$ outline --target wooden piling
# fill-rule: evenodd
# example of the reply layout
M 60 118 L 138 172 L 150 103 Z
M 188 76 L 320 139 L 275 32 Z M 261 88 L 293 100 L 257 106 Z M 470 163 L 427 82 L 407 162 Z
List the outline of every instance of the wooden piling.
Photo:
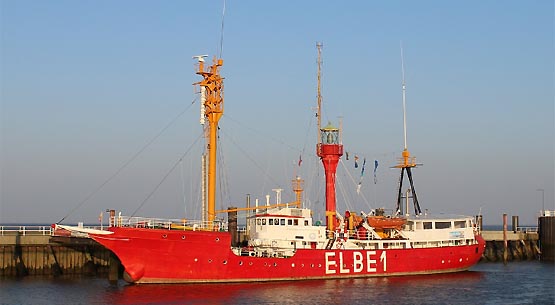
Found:
M 504 264 L 507 264 L 508 257 L 508 253 L 507 234 L 507 215 L 505 212 L 503 215 L 503 239 L 504 243 L 503 254 L 503 260 Z
M 120 267 L 121 264 L 118 258 L 112 253 L 110 253 L 109 260 L 109 267 L 108 278 L 109 282 L 113 284 L 117 283 L 118 279 L 119 279 Z

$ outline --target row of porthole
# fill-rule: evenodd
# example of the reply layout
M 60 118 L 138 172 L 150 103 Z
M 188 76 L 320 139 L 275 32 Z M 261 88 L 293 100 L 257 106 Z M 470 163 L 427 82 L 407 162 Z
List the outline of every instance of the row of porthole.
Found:
M 460 262 L 462 263 L 463 259 L 464 258 L 460 258 L 459 261 Z M 442 264 L 446 263 L 445 262 L 445 260 L 442 260 Z M 451 263 L 451 260 L 448 260 L 448 263 Z M 466 261 L 468 261 L 468 258 L 466 258 Z
M 227 260 L 225 260 L 221 263 L 225 265 L 228 263 Z M 273 266 L 277 268 L 278 264 L 274 262 L 273 265 Z M 243 261 L 239 261 L 239 265 L 241 266 L 243 265 Z M 265 267 L 269 266 L 267 262 L 265 262 L 264 265 Z M 212 263 L 212 259 L 208 259 L 208 263 Z M 311 264 L 310 267 L 313 268 L 315 267 L 315 264 Z M 294 268 L 295 267 L 295 263 L 292 263 L 291 266 L 292 267 Z M 249 266 L 251 266 L 254 264 L 251 262 L 249 262 Z M 323 266 L 320 264 L 318 264 L 318 268 L 320 268 Z M 342 267 L 347 268 L 347 266 L 345 263 Z M 305 265 L 301 263 L 301 267 L 305 267 Z M 195 258 L 194 262 L 195 261 L 196 262 L 199 260 Z M 351 267 L 353 267 L 353 264 L 351 264 Z
M 167 234 L 163 234 L 162 237 L 162 238 L 166 239 L 167 238 Z M 185 234 L 184 236 L 183 234 L 181 237 L 182 240 L 185 240 L 186 238 Z M 215 240 L 217 242 L 219 242 L 220 238 L 219 240 L 219 237 L 216 237 Z

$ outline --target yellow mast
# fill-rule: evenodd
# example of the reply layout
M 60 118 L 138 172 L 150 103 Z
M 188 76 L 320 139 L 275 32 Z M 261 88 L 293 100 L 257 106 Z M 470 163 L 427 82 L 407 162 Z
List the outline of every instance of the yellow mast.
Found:
M 216 174 L 217 142 L 218 123 L 223 113 L 223 79 L 219 73 L 219 69 L 223 64 L 223 60 L 214 58 L 213 63 L 209 68 L 209 71 L 204 71 L 204 60 L 199 57 L 199 68 L 197 74 L 202 76 L 203 80 L 197 83 L 200 87 L 205 88 L 204 111 L 204 115 L 209 123 L 209 139 L 208 148 L 209 152 L 208 169 L 208 193 L 207 220 L 210 227 L 215 219 Z
M 296 196 L 296 200 L 294 202 L 284 203 L 278 203 L 274 205 L 260 207 L 260 206 L 253 207 L 239 208 L 235 208 L 223 210 L 218 210 L 214 212 L 219 213 L 223 213 L 241 211 L 250 211 L 262 209 L 267 209 L 281 207 L 294 207 L 301 208 L 302 202 L 302 198 L 304 182 L 300 177 L 296 177 L 296 179 L 292 180 L 292 184 L 293 190 Z

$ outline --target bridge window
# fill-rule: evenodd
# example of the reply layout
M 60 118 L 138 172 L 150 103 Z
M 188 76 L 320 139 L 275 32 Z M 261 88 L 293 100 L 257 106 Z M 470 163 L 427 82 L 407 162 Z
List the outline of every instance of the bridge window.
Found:
M 297 226 L 298 226 L 298 219 L 294 219 L 293 222 L 294 220 L 294 225 Z
M 454 223 L 454 227 L 457 228 L 465 228 L 466 226 L 466 221 L 455 221 Z
M 257 219 L 257 225 L 261 225 L 261 219 Z
M 281 219 L 280 221 L 280 225 L 285 226 L 285 219 Z
M 309 225 L 309 221 L 307 220 L 304 221 L 304 226 L 308 226 Z
M 288 219 L 288 225 L 292 225 L 292 219 Z
M 274 219 L 274 225 L 279 225 L 279 219 L 275 218 L 277 219 Z
M 262 225 L 266 225 L 266 219 L 264 219 L 266 218 L 262 219 Z
M 423 222 L 423 227 L 425 230 L 428 229 L 432 229 L 432 222 Z
M 451 228 L 451 222 L 446 222 L 442 221 L 442 222 L 439 221 L 435 223 L 435 228 L 438 229 L 446 229 Z
M 269 225 L 273 225 L 274 224 L 274 220 L 273 219 L 269 219 Z

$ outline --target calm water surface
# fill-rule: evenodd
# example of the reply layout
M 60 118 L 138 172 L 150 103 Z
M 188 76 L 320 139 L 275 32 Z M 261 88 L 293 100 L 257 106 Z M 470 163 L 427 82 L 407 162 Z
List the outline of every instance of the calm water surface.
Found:
M 51 278 L 0 279 L 0 304 L 304 304 L 379 304 L 383 305 L 404 304 L 555 304 L 555 265 L 550 263 L 530 262 L 514 262 L 507 265 L 499 263 L 482 263 L 467 272 L 445 275 L 417 276 L 342 280 L 327 280 L 292 282 L 237 284 L 173 285 L 129 285 L 121 281 L 116 285 L 110 285 L 105 278 L 73 278 L 69 279 Z

